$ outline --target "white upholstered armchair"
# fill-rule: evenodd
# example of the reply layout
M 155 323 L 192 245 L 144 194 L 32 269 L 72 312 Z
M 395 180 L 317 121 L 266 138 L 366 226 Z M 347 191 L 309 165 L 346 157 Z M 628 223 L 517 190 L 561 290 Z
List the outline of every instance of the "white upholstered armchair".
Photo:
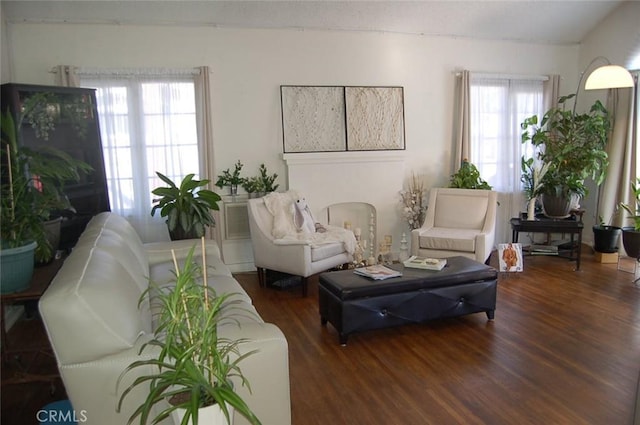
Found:
M 459 255 L 471 258 L 482 263 L 487 262 L 494 246 L 497 206 L 497 195 L 496 191 L 469 189 L 445 188 L 433 188 L 430 192 L 429 201 L 424 223 L 421 228 L 413 230 L 411 234 L 412 243 L 411 247 L 412 255 L 427 257 L 442 258 Z
M 297 233 L 293 235 L 285 228 L 292 225 L 287 214 L 281 215 L 275 214 L 272 208 L 268 208 L 265 199 L 269 202 L 269 195 L 262 198 L 248 200 L 248 213 L 254 260 L 258 273 L 260 286 L 264 286 L 266 282 L 266 270 L 272 270 L 302 277 L 302 287 L 303 295 L 307 295 L 307 278 L 313 275 L 352 261 L 355 244 L 355 238 L 351 232 L 346 235 L 344 229 L 327 226 L 327 233 L 321 234 L 316 233 L 312 234 Z M 290 197 L 288 203 L 296 198 L 295 192 L 274 193 L 273 196 Z M 346 241 L 339 241 L 341 237 L 346 237 Z

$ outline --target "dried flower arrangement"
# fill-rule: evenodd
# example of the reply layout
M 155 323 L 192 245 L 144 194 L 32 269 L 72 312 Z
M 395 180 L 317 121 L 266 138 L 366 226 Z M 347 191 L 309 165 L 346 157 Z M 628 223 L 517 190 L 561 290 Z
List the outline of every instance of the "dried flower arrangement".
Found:
M 426 206 L 424 206 L 424 183 L 419 176 L 412 174 L 408 190 L 404 190 L 400 191 L 402 199 L 402 216 L 407 222 L 411 230 L 419 228 L 422 224 L 425 218 Z

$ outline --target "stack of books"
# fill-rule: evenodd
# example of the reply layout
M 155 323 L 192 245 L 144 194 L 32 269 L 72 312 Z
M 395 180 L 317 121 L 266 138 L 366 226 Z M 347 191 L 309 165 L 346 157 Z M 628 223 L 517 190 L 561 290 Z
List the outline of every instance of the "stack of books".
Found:
M 531 245 L 529 248 L 530 254 L 535 255 L 558 255 L 558 246 L 552 245 Z
M 411 256 L 411 257 L 403 262 L 405 267 L 422 269 L 433 270 L 439 271 L 443 269 L 447 263 L 447 259 L 442 259 L 428 258 L 415 256 Z
M 368 277 L 375 280 L 382 280 L 390 278 L 403 276 L 401 272 L 391 269 L 383 265 L 380 264 L 358 268 L 354 269 L 354 273 L 363 276 Z

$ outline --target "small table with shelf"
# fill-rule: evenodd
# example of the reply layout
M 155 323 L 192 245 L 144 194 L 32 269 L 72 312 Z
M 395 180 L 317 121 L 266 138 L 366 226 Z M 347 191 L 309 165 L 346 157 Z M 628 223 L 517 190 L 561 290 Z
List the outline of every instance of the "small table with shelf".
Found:
M 0 294 L 1 346 L 1 352 L 2 362 L 8 366 L 12 360 L 16 360 L 17 366 L 21 366 L 21 370 L 16 373 L 15 377 L 8 379 L 3 379 L 2 385 L 18 384 L 25 383 L 42 381 L 52 383 L 52 392 L 53 390 L 53 380 L 59 376 L 59 374 L 35 374 L 29 372 L 29 366 L 21 365 L 18 353 L 35 352 L 52 355 L 50 346 L 42 347 L 15 347 L 10 343 L 5 326 L 5 306 L 30 301 L 38 301 L 42 296 L 59 270 L 63 266 L 64 258 L 57 259 L 46 265 L 35 268 L 31 283 L 29 287 L 22 291 L 13 293 Z M 15 357 L 11 358 L 14 353 Z
M 512 230 L 512 241 L 517 244 L 519 233 L 523 232 L 532 233 L 557 233 L 570 234 L 570 252 L 569 257 L 564 257 L 572 260 L 576 260 L 576 270 L 580 269 L 581 246 L 582 240 L 582 231 L 584 227 L 582 220 L 582 211 L 578 211 L 565 219 L 554 219 L 546 217 L 542 215 L 536 215 L 535 220 L 528 220 L 525 212 L 519 217 L 512 218 L 510 222 Z M 577 235 L 577 241 L 573 240 L 575 235 Z

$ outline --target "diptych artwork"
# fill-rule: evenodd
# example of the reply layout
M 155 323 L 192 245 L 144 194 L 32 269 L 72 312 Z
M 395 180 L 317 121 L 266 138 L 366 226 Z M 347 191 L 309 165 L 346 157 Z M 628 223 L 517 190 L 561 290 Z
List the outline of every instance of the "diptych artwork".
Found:
M 284 153 L 307 152 L 362 151 L 379 150 L 400 150 L 405 148 L 403 87 L 363 87 L 341 86 L 281 86 L 282 114 L 284 146 Z

